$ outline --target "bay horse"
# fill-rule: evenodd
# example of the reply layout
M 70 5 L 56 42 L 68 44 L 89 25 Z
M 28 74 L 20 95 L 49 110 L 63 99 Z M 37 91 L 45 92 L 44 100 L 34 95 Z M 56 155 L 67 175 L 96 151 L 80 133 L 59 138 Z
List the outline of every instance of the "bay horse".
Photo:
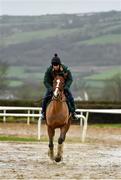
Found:
M 49 140 L 49 150 L 48 154 L 51 160 L 56 160 L 54 161 L 59 162 L 62 160 L 63 150 L 63 143 L 65 140 L 66 134 L 70 126 L 71 116 L 71 114 L 69 114 L 69 111 L 64 92 L 64 77 L 58 75 L 54 78 L 53 83 L 53 96 L 50 102 L 47 107 L 46 112 L 46 121 L 48 134 Z M 55 130 L 56 128 L 60 128 L 60 135 L 58 139 L 58 143 L 57 154 L 54 158 L 54 146 L 53 142 L 54 140 Z

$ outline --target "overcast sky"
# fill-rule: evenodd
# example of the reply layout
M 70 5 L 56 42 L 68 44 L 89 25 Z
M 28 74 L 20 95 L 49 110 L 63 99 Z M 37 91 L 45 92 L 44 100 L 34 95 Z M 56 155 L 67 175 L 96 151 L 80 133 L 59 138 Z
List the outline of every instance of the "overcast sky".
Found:
M 94 12 L 105 11 L 116 10 L 121 11 L 121 0 L 0 0 L 0 15 L 33 15 L 52 14 L 56 14 L 67 13 L 65 14 L 71 13 L 75 13 Z

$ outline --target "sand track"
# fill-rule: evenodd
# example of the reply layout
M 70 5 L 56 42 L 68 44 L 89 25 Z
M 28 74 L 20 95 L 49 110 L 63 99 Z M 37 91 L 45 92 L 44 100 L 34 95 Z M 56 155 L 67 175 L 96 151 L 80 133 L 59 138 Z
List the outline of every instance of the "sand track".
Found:
M 53 179 L 51 180 L 58 179 L 103 179 L 121 179 L 121 133 L 120 129 L 103 129 L 91 128 L 89 127 L 88 131 L 87 140 L 85 144 L 79 143 L 70 143 L 66 141 L 64 145 L 64 151 L 63 162 L 59 163 L 51 162 L 47 154 L 48 150 L 48 143 L 46 142 L 27 143 L 5 142 L 0 142 L 0 179 L 13 179 L 11 180 L 18 179 Z M 0 124 L 0 133 L 3 134 L 30 136 L 36 136 L 36 125 L 32 130 L 31 126 L 27 127 L 26 125 L 22 126 L 21 124 L 15 126 L 11 125 L 11 127 L 6 125 Z M 68 135 L 70 137 L 76 138 L 80 136 L 79 126 L 72 126 Z M 45 127 L 43 127 L 42 133 L 45 134 Z M 55 143 L 55 147 L 58 145 Z
M 107 145 L 107 146 L 95 144 L 82 144 L 78 143 L 72 144 L 65 143 L 63 162 L 59 163 L 54 163 L 50 161 L 47 155 L 48 147 L 47 143 L 9 143 L 0 143 L 0 179 L 57 179 L 112 179 L 121 179 L 121 146 L 111 146 Z

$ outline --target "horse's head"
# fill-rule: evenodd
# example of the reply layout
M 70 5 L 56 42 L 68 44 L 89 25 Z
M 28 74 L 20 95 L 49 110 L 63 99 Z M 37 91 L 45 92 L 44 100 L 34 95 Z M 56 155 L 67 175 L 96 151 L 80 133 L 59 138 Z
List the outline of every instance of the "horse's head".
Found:
M 61 97 L 62 93 L 64 89 L 64 78 L 61 76 L 56 76 L 53 82 L 53 86 L 54 92 L 53 91 L 54 98 L 58 98 Z

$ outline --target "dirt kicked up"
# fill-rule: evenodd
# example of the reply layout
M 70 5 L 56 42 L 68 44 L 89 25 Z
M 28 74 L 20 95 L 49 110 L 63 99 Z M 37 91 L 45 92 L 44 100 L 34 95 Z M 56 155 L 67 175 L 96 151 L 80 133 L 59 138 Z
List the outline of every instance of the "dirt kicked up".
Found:
M 17 142 L 0 142 L 0 180 L 5 180 L 9 179 L 14 180 L 18 179 L 33 180 L 50 179 L 54 180 L 59 179 L 65 180 L 72 179 L 80 179 L 84 180 L 89 179 L 106 179 L 110 180 L 113 179 L 117 180 L 121 179 L 121 128 L 95 128 L 89 127 L 88 129 L 86 142 L 83 144 L 80 142 L 75 142 L 71 143 L 67 140 L 64 144 L 64 148 L 63 161 L 59 163 L 53 162 L 49 160 L 48 153 L 48 142 L 37 142 L 31 143 L 25 142 L 27 143 Z M 36 127 L 19 124 L 9 125 L 11 124 L 5 124 L 7 125 L 0 124 L 0 134 L 3 135 L 3 134 L 25 136 L 36 136 Z M 71 126 L 67 139 L 71 137 L 72 138 L 76 138 L 80 136 L 80 130 L 79 126 Z M 42 128 L 42 134 L 44 135 L 46 134 L 45 125 Z M 57 147 L 57 143 L 55 143 L 55 151 Z

